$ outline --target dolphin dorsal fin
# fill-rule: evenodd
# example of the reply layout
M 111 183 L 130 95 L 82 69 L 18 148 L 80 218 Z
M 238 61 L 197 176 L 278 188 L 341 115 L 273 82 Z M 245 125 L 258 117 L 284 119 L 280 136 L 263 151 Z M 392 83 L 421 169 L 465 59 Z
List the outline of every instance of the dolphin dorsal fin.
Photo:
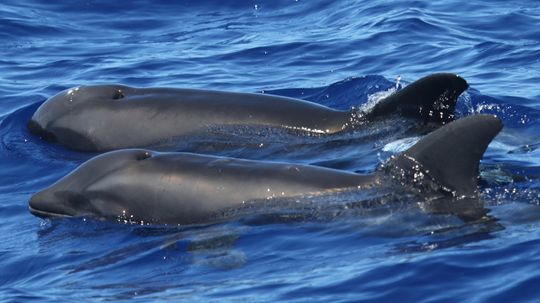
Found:
M 390 160 L 386 168 L 398 168 L 402 176 L 417 178 L 425 174 L 445 190 L 459 197 L 465 196 L 470 197 L 477 195 L 477 181 L 479 173 L 479 162 L 490 143 L 503 127 L 501 120 L 494 115 L 473 115 L 452 122 L 438 129 L 427 135 L 406 151 Z
M 445 123 L 453 120 L 455 108 L 458 96 L 468 88 L 467 82 L 462 78 L 457 75 L 450 73 L 436 73 L 417 80 L 409 85 L 385 98 L 375 105 L 370 111 L 366 113 L 366 118 L 374 118 L 388 114 L 398 113 L 404 116 L 422 120 L 426 123 L 428 122 Z

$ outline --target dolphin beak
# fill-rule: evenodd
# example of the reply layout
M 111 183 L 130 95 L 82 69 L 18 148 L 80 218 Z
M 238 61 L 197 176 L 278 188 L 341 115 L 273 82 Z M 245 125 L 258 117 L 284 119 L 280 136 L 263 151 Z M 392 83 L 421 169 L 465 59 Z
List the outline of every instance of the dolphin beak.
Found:
M 27 127 L 30 132 L 31 133 L 47 141 L 52 142 L 57 142 L 57 140 L 56 136 L 52 133 L 48 131 L 43 127 L 36 121 L 32 119 L 27 123 Z
M 58 199 L 54 197 L 54 194 L 47 190 L 43 190 L 35 194 L 30 198 L 29 203 L 29 211 L 34 215 L 42 218 L 55 217 L 70 217 L 63 213 L 60 208 L 56 207 L 55 206 Z

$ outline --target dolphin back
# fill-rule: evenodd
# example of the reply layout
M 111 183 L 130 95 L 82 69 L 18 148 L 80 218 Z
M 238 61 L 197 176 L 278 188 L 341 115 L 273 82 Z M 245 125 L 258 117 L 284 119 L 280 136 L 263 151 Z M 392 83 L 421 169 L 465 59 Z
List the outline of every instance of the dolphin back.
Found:
M 445 192 L 449 192 L 457 197 L 473 197 L 477 195 L 477 185 L 479 173 L 479 162 L 488 146 L 495 136 L 499 133 L 503 126 L 500 119 L 492 115 L 474 115 L 457 120 L 446 125 L 427 135 L 409 149 L 389 161 L 385 166 L 386 171 L 390 170 L 393 176 L 397 175 L 416 182 L 433 181 Z

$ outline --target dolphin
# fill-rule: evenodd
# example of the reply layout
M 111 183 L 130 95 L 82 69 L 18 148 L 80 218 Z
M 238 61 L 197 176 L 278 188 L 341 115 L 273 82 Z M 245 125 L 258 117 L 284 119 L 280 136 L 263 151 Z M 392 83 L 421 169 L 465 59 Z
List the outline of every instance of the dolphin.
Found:
M 331 194 L 346 190 L 375 190 L 386 188 L 396 190 L 413 188 L 423 195 L 456 197 L 461 199 L 478 197 L 477 181 L 479 172 L 479 162 L 488 145 L 502 128 L 502 123 L 497 117 L 490 115 L 475 115 L 453 121 L 428 134 L 406 151 L 393 157 L 372 174 L 361 174 L 316 166 L 248 160 L 178 152 L 161 153 L 143 149 L 130 149 L 113 151 L 94 157 L 49 187 L 33 195 L 29 202 L 29 212 L 41 217 L 62 217 L 81 216 L 107 220 L 129 219 L 134 222 L 144 222 L 156 224 L 205 224 L 214 222 L 221 214 L 255 201 Z
M 269 127 L 314 134 L 332 134 L 353 129 L 360 124 L 395 113 L 426 122 L 445 123 L 452 120 L 457 97 L 468 88 L 467 82 L 459 76 L 448 73 L 440 73 L 425 77 L 414 82 L 384 99 L 368 111 L 362 112 L 356 109 L 345 111 L 337 110 L 318 104 L 298 99 L 265 94 L 228 92 L 192 89 L 160 88 L 138 88 L 122 85 L 100 85 L 75 87 L 61 92 L 45 101 L 33 115 L 27 125 L 30 132 L 48 141 L 55 142 L 72 149 L 81 151 L 100 152 L 118 149 L 154 146 L 180 138 L 203 134 L 216 127 Z

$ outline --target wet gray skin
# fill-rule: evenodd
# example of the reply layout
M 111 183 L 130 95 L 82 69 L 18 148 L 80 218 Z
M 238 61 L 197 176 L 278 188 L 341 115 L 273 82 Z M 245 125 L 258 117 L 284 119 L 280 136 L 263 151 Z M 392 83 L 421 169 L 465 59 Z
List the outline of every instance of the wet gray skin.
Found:
M 48 215 L 89 216 L 110 219 L 125 217 L 150 222 L 190 224 L 208 221 L 218 212 L 253 200 L 280 197 L 300 196 L 306 193 L 318 193 L 374 183 L 376 178 L 312 166 L 234 159 L 187 153 L 160 153 L 139 149 L 130 149 L 110 152 L 92 159 L 48 189 L 37 194 L 31 199 L 30 206 L 32 211 L 37 214 Z
M 476 197 L 479 162 L 488 145 L 502 127 L 501 120 L 491 115 L 476 115 L 454 121 L 427 135 L 412 147 L 389 161 L 380 169 L 369 175 L 365 175 L 314 166 L 236 159 L 185 153 L 157 153 L 149 150 L 133 149 L 109 152 L 91 159 L 54 184 L 33 196 L 29 203 L 30 211 L 37 216 L 83 216 L 113 220 L 122 218 L 138 222 L 165 224 L 200 224 L 211 223 L 224 211 L 242 207 L 248 202 L 331 193 L 347 189 L 362 190 L 392 186 L 396 191 L 411 188 L 428 197 L 439 193 L 461 199 Z
M 335 110 L 318 104 L 298 99 L 262 94 L 226 92 L 190 89 L 158 88 L 136 88 L 123 85 L 107 85 L 81 86 L 63 91 L 50 98 L 39 107 L 28 123 L 28 127 L 31 132 L 49 141 L 58 143 L 72 149 L 84 151 L 105 151 L 124 148 L 147 147 L 179 138 L 186 140 L 189 136 L 203 134 L 209 130 L 218 127 L 269 127 L 297 131 L 299 135 L 309 133 L 324 135 L 348 131 L 359 125 L 392 114 L 399 114 L 425 122 L 445 123 L 452 120 L 457 97 L 469 87 L 464 79 L 454 74 L 441 73 L 428 76 L 414 82 L 403 89 L 384 99 L 367 112 Z

